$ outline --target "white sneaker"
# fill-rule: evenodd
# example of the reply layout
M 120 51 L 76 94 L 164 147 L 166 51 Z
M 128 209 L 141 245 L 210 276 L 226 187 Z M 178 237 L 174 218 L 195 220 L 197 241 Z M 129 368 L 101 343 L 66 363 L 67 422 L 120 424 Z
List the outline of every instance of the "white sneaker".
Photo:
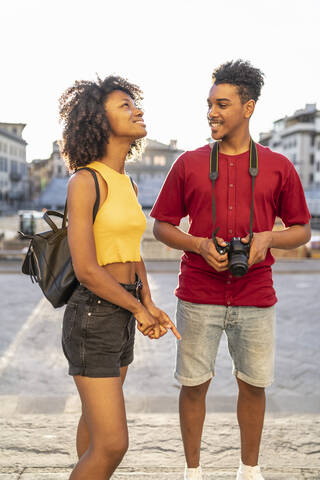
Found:
M 236 480 L 264 480 L 264 479 L 261 473 L 260 468 L 258 465 L 253 467 L 251 466 L 244 465 L 240 459 L 240 465 L 237 474 Z
M 196 468 L 188 468 L 186 464 L 185 469 L 184 476 L 184 480 L 202 480 L 202 471 L 201 466 L 199 466 Z

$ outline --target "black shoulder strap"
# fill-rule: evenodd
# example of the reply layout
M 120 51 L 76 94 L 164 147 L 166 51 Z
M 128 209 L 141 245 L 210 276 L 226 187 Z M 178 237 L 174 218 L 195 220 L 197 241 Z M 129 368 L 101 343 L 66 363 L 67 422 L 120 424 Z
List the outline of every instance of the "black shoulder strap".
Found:
M 249 240 L 250 244 L 253 237 L 253 228 L 254 206 L 254 192 L 255 178 L 258 174 L 258 159 L 257 148 L 255 143 L 251 138 L 250 147 L 250 157 L 249 172 L 252 178 L 252 192 L 251 199 L 250 220 L 250 234 Z
M 97 177 L 96 172 L 88 167 L 82 167 L 77 170 L 77 171 L 82 170 L 84 169 L 89 171 L 92 175 L 95 183 L 96 194 L 96 198 L 95 203 L 93 209 L 93 223 L 94 223 L 98 210 L 100 202 L 100 193 L 98 181 Z M 62 227 L 66 227 L 67 213 L 68 209 L 67 208 L 67 198 L 65 204 L 62 226 Z
M 96 199 L 93 210 L 93 223 L 94 223 L 98 210 L 100 202 L 100 194 L 99 185 L 96 173 L 93 169 L 91 169 L 88 167 L 84 167 L 81 169 L 84 169 L 88 171 L 92 174 L 95 184 L 96 194 Z
M 218 226 L 215 230 L 215 219 L 216 215 L 215 198 L 214 190 L 215 182 L 218 177 L 218 167 L 219 153 L 218 142 L 215 142 L 211 150 L 210 155 L 210 169 L 209 178 L 211 179 L 213 187 L 212 205 L 213 223 L 213 230 L 212 237 L 214 242 L 216 243 L 216 236 L 218 232 L 219 228 Z
M 135 192 L 135 187 L 134 182 L 131 176 L 129 176 L 132 186 Z

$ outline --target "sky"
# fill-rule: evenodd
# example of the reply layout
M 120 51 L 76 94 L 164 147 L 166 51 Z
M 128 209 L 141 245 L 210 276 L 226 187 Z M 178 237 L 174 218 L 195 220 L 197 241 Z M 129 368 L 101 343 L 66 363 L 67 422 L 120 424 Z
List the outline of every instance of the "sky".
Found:
M 94 80 L 97 74 L 102 78 L 110 74 L 118 74 L 139 85 L 144 93 L 144 106 L 148 137 L 166 143 L 173 139 L 178 139 L 178 147 L 184 150 L 193 149 L 204 144 L 210 133 L 206 118 L 208 92 L 210 88 L 212 71 L 223 62 L 239 58 L 248 60 L 265 73 L 265 85 L 251 121 L 251 132 L 254 140 L 258 141 L 260 132 L 270 130 L 274 121 L 304 107 L 306 103 L 316 103 L 320 109 L 320 0 L 136 0 L 89 0 L 2 0 L 0 4 L 0 42 L 1 48 L 0 103 L 0 122 L 27 123 L 23 136 L 28 143 L 27 160 L 48 157 L 52 150 L 52 141 L 61 138 L 62 127 L 58 119 L 58 98 L 76 80 Z

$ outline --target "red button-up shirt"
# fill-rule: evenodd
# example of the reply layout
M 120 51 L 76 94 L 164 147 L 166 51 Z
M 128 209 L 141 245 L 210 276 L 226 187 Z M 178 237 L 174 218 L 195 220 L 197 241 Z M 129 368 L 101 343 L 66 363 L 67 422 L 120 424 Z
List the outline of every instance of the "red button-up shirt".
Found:
M 205 261 L 201 255 L 185 251 L 181 260 L 181 267 L 179 275 L 179 284 L 175 292 L 180 299 L 195 303 L 224 305 L 265 307 L 273 305 L 277 300 L 273 286 L 271 266 L 275 261 L 269 249 L 265 260 L 250 267 L 247 273 L 242 277 L 233 277 L 229 271 L 218 272 Z M 211 238 L 213 230 L 212 203 L 213 188 L 209 175 L 210 146 L 206 145 L 196 150 L 184 153 L 174 163 L 167 177 L 150 215 L 159 220 L 178 226 L 182 217 L 189 216 L 189 233 L 195 236 Z M 297 224 L 308 224 L 310 217 L 303 190 L 299 177 L 292 163 L 284 156 L 257 144 L 259 174 L 255 179 L 254 198 L 254 213 L 253 232 L 272 231 L 276 216 L 280 217 L 287 227 Z M 215 183 L 216 218 L 215 227 L 219 227 L 218 236 L 229 242 L 232 237 L 244 237 L 249 233 L 252 184 L 252 180 L 249 171 L 249 151 L 238 155 L 219 154 L 219 176 Z

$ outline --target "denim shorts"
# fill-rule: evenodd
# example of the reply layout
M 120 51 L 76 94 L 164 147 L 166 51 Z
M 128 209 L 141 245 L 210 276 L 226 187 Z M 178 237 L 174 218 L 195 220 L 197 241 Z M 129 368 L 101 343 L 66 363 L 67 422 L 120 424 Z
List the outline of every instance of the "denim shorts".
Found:
M 131 312 L 117 305 L 98 297 L 84 286 L 80 284 L 75 290 L 69 300 L 64 313 L 62 333 L 62 347 L 69 364 L 69 375 L 79 375 L 89 377 L 120 377 L 120 367 L 128 366 L 133 361 L 134 349 L 135 325 L 136 321 Z M 141 281 L 137 280 L 135 284 L 121 284 L 124 288 L 137 298 L 139 298 L 139 291 L 142 285 Z
M 275 311 L 274 306 L 265 308 L 245 306 L 225 306 L 205 304 L 195 304 L 178 299 L 177 312 L 177 327 L 182 337 L 181 341 L 177 342 L 177 358 L 175 376 L 182 385 L 189 386 L 194 386 L 202 384 L 214 376 L 215 372 L 215 361 L 222 332 L 225 331 L 228 343 L 228 347 L 233 363 L 233 374 L 238 378 L 251 385 L 259 387 L 267 387 L 273 382 L 274 372 L 275 328 Z

